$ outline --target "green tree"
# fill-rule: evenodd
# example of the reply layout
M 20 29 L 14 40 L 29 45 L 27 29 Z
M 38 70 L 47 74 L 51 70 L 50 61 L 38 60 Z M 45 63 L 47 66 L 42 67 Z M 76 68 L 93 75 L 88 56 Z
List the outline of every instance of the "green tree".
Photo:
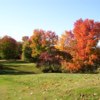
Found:
M 32 51 L 32 49 L 30 47 L 29 41 L 27 41 L 23 43 L 22 50 L 22 60 L 27 61 L 31 61 L 32 59 L 32 55 L 31 57 Z
M 32 52 L 32 48 L 31 50 L 29 38 L 28 36 L 25 36 L 21 39 L 23 40 L 22 49 L 22 60 L 27 61 L 33 61 Z

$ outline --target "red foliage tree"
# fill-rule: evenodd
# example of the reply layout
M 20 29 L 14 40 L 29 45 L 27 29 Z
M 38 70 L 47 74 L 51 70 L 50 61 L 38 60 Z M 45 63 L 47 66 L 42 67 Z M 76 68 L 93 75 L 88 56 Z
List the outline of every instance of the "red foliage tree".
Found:
M 37 64 L 37 67 L 44 67 L 43 71 L 48 72 L 48 71 L 53 72 L 61 72 L 62 67 L 61 69 L 62 61 L 66 60 L 67 61 L 68 61 L 72 59 L 72 57 L 69 53 L 62 51 L 60 51 L 54 47 L 50 47 L 49 50 L 50 51 L 46 51 L 40 54 L 39 60 Z
M 0 54 L 3 59 L 15 59 L 17 55 L 17 44 L 16 40 L 15 40 L 12 38 L 8 36 L 4 36 L 0 41 Z

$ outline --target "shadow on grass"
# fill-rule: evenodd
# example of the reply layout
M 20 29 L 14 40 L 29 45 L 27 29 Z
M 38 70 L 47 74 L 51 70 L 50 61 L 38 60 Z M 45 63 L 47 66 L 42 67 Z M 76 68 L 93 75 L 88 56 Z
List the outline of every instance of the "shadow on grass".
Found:
M 33 74 L 37 74 L 31 71 L 30 72 L 26 71 L 21 71 L 16 69 L 10 68 L 6 67 L 8 68 L 4 67 L 5 68 L 1 67 L 0 68 L 0 75 L 22 75 Z
M 0 75 L 22 75 L 33 74 L 37 74 L 33 71 L 35 70 L 31 70 L 34 69 L 32 67 L 34 66 L 30 67 L 27 65 L 21 65 L 23 64 L 27 64 L 30 62 L 27 62 L 19 60 L 0 60 Z M 23 69 L 23 67 L 24 67 L 24 68 Z
M 0 63 L 6 63 L 7 64 L 14 63 L 18 64 L 16 63 L 21 64 L 22 64 L 25 63 L 23 64 L 27 63 L 31 63 L 27 61 L 17 60 L 0 60 Z

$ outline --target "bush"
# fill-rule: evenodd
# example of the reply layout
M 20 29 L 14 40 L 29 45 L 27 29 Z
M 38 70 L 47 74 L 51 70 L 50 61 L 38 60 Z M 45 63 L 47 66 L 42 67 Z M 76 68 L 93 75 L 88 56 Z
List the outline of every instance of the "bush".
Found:
M 71 55 L 65 52 L 60 51 L 53 47 L 52 46 L 49 50 L 42 53 L 41 54 L 39 57 L 39 59 L 37 63 L 37 67 L 42 69 L 43 72 L 62 72 L 62 67 L 61 64 L 62 66 L 62 61 L 65 60 L 67 61 L 72 58 Z

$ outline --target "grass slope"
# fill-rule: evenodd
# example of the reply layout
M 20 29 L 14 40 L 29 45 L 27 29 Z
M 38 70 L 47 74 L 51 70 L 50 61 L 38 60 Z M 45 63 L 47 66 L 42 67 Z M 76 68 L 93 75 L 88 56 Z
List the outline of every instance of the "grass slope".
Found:
M 70 74 L 58 73 L 40 74 L 30 74 L 26 73 L 22 74 L 15 74 L 11 72 L 13 74 L 1 74 L 0 77 L 0 100 L 100 100 L 100 74 Z M 31 63 L 13 63 L 15 62 L 7 63 L 5 61 L 4 66 L 7 67 L 8 67 L 8 65 L 13 68 L 16 68 L 18 71 L 18 69 L 23 72 L 25 68 L 25 73 L 28 66 L 29 66 L 33 67 Z M 30 67 L 28 71 L 31 72 L 31 68 Z M 35 68 L 33 68 L 34 73 L 35 71 L 35 69 L 38 70 Z
M 3 66 L 0 71 L 0 74 L 11 74 L 9 75 L 13 74 L 17 75 L 26 74 L 30 74 L 41 73 L 41 71 L 37 68 L 36 68 L 34 63 L 30 63 L 21 61 L 2 61 L 1 59 L 0 64 L 4 65 Z

